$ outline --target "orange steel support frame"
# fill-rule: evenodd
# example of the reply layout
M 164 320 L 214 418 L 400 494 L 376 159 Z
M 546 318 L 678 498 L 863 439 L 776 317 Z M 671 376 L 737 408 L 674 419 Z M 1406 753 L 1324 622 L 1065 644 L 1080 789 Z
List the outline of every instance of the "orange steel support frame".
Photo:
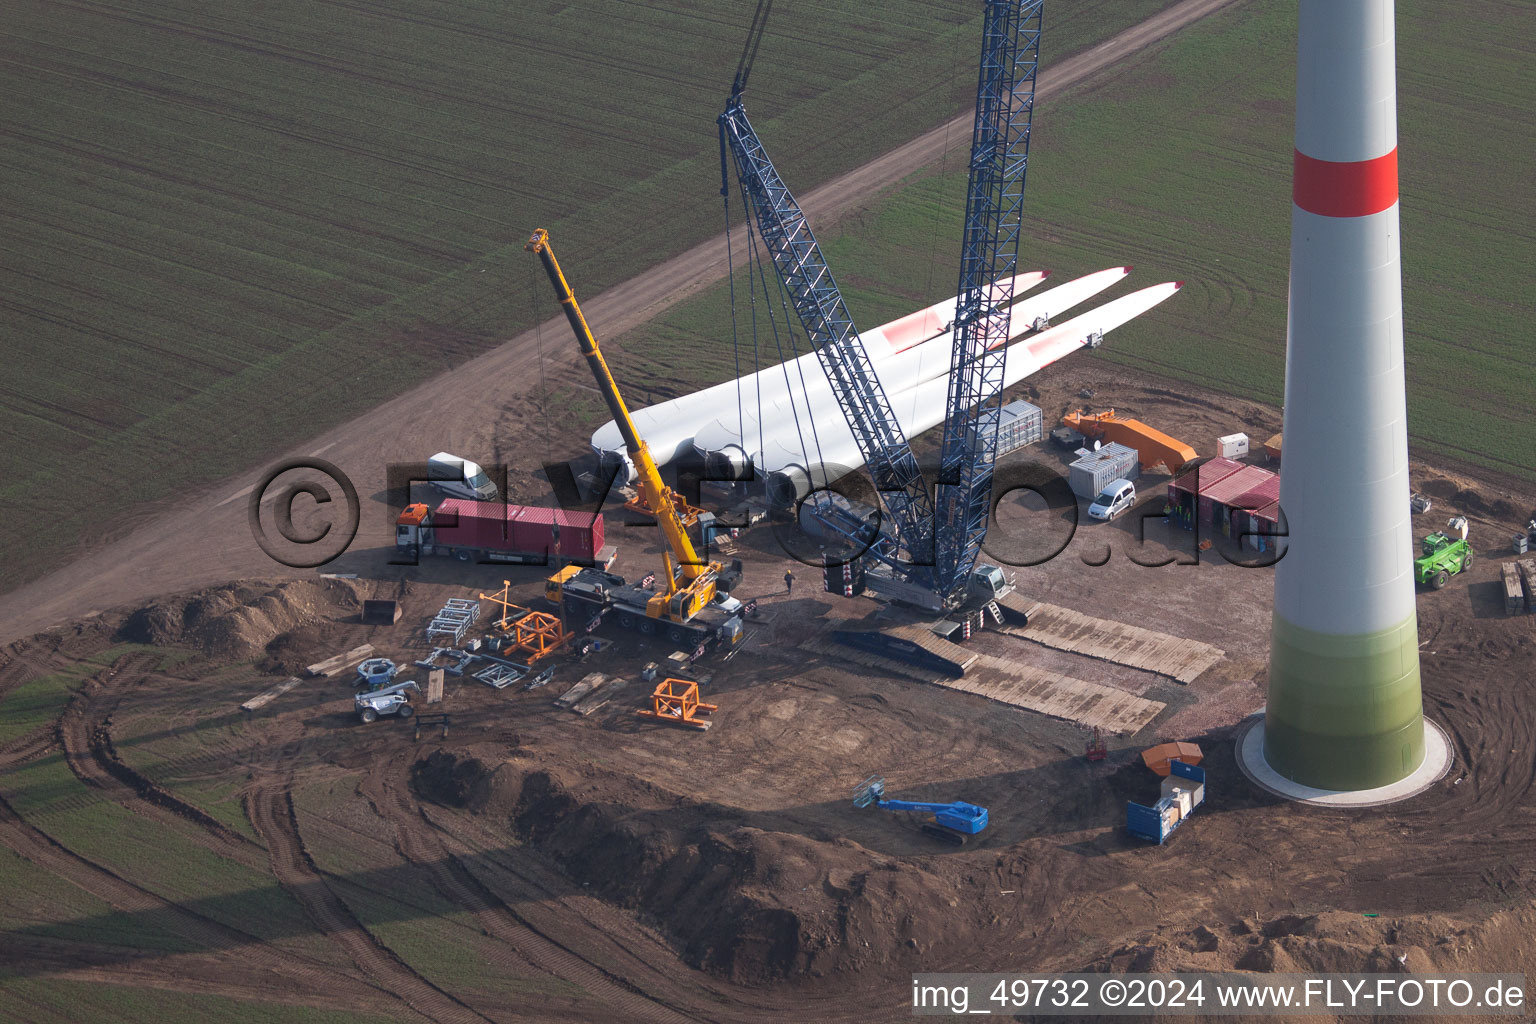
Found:
M 697 682 L 668 678 L 658 683 L 653 694 L 654 710 L 636 710 L 637 715 L 656 718 L 666 721 L 699 729 L 708 729 L 711 723 L 696 716 L 718 710 L 718 705 L 700 702 Z
M 573 638 L 573 634 L 567 632 L 561 619 L 547 613 L 534 611 L 513 622 L 513 640 L 518 649 L 528 654 L 527 662 L 530 666 L 537 661 L 554 653 L 563 647 Z

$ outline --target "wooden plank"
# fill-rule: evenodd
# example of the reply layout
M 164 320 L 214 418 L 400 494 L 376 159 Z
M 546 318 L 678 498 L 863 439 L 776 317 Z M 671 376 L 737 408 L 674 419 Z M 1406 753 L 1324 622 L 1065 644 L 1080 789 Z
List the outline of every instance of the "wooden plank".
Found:
M 966 677 L 958 680 L 943 678 L 934 680 L 935 684 L 1089 726 L 1124 735 L 1132 735 L 1150 723 L 1167 706 L 1161 702 L 1148 700 L 1112 687 L 1074 678 L 1060 673 L 990 656 L 981 656 Z
M 339 670 L 362 661 L 373 653 L 373 645 L 364 643 L 345 653 L 337 655 L 323 661 L 307 667 L 306 672 L 312 676 L 323 677 L 328 676 Z
M 1501 567 L 1501 575 L 1504 589 L 1506 614 L 1519 614 L 1525 610 L 1525 601 L 1524 590 L 1517 564 L 1513 562 L 1504 562 Z
M 572 706 L 571 710 L 582 716 L 588 716 L 608 703 L 618 695 L 628 684 L 628 680 L 621 680 L 613 685 L 596 687 Z
M 1224 651 L 1209 644 L 1111 620 L 1096 618 L 1065 608 L 1038 602 L 1028 609 L 1029 624 L 1024 628 L 1005 625 L 1000 631 L 1059 649 L 1165 675 L 1182 683 L 1189 683 L 1226 656 Z
M 249 712 L 261 708 L 274 700 L 279 696 L 295 688 L 302 680 L 298 677 L 290 677 L 281 683 L 269 690 L 241 704 L 241 709 Z
M 559 708 L 569 709 L 588 694 L 602 686 L 607 680 L 606 674 L 591 672 L 553 702 Z
M 1520 559 L 1517 564 L 1522 578 L 1525 595 L 1525 606 L 1527 612 L 1536 612 L 1536 559 Z
M 801 644 L 801 648 L 870 668 L 986 698 L 1123 735 L 1133 735 L 1153 720 L 1167 706 L 1161 702 L 1148 700 L 1112 687 L 1082 680 L 1059 673 L 985 655 L 975 656 L 966 676 L 958 678 L 832 642 L 819 635 Z

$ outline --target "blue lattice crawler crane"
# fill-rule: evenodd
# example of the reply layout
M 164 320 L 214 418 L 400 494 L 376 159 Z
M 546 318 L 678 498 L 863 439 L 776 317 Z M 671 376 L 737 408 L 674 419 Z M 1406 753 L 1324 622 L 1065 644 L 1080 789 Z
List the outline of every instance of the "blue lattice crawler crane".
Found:
M 961 801 L 945 803 L 885 799 L 885 780 L 879 776 L 872 776 L 855 788 L 853 803 L 858 808 L 873 806 L 892 811 L 906 811 L 931 814 L 933 820 L 922 823 L 921 829 L 924 833 L 957 846 L 965 844 L 969 837 L 983 831 L 989 822 L 987 808 Z

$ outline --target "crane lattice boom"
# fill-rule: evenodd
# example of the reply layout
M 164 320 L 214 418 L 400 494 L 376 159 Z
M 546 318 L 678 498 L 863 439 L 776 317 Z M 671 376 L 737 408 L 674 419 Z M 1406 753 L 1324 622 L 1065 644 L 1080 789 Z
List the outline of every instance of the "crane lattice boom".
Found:
M 985 536 L 989 517 L 1012 300 L 1012 281 L 1016 272 L 1041 25 L 1042 0 L 987 0 L 984 25 L 959 280 L 957 312 L 937 501 L 937 583 L 950 604 L 962 599 Z

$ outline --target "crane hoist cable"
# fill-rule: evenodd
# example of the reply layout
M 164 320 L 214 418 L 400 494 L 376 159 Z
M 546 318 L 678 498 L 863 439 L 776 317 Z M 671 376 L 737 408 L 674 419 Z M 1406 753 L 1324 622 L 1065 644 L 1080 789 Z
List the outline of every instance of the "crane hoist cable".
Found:
M 774 279 L 778 286 L 779 303 L 784 319 L 784 329 L 789 338 L 789 355 L 785 354 L 783 343 L 780 338 L 778 322 L 774 314 L 774 294 L 770 291 L 764 262 L 759 254 L 755 231 L 749 219 L 748 232 L 752 264 L 756 266 L 779 365 L 785 380 L 786 392 L 801 449 L 808 459 L 811 448 L 815 448 L 817 461 L 821 459 L 821 450 L 814 412 L 810 409 L 809 394 L 794 333 L 793 321 L 788 305 L 788 298 L 782 283 L 775 274 Z M 792 363 L 800 380 L 800 394 L 806 406 L 806 419 L 810 426 L 811 444 L 807 446 L 793 382 L 788 374 Z M 763 415 L 759 392 L 758 422 L 759 426 L 759 453 L 763 447 L 762 423 Z
M 728 190 L 722 189 L 722 201 L 724 213 L 728 271 L 728 289 L 731 318 L 733 366 L 735 374 L 735 386 L 738 410 L 738 433 L 745 439 L 745 427 L 740 364 L 740 344 L 736 310 L 734 263 Z
M 744 91 L 763 36 L 773 0 L 759 0 L 749 29 L 748 36 L 739 60 L 732 87 L 732 95 L 736 95 Z

